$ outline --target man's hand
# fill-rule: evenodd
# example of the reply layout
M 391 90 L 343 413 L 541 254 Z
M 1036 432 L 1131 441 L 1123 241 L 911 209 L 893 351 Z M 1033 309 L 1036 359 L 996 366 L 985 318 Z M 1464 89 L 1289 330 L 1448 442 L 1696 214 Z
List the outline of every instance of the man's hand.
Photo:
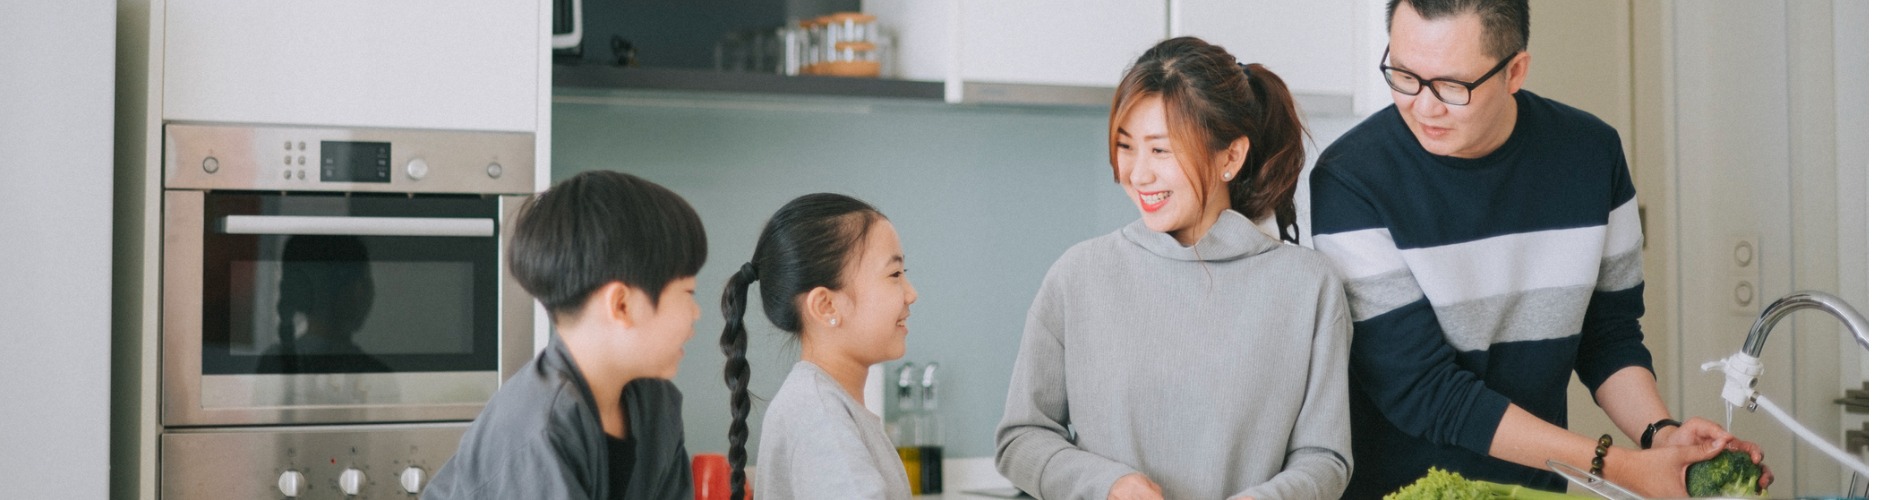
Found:
M 1722 447 L 1713 445 L 1701 446 L 1668 445 L 1639 451 L 1615 447 L 1609 456 L 1605 457 L 1605 474 L 1611 481 L 1628 488 L 1641 496 L 1653 498 L 1682 498 L 1688 496 L 1685 482 L 1688 465 L 1712 458 L 1722 451 Z
M 1765 491 L 1773 481 L 1773 474 L 1762 461 L 1764 456 L 1760 446 L 1755 443 L 1739 439 L 1726 431 L 1719 425 L 1707 419 L 1696 417 L 1687 420 L 1679 427 L 1669 427 L 1659 430 L 1654 438 L 1655 447 L 1671 446 L 1708 447 L 1745 451 L 1749 453 L 1753 461 L 1763 467 L 1760 487 Z
M 1160 486 L 1141 474 L 1137 473 L 1131 473 L 1120 478 L 1112 485 L 1108 495 L 1108 500 L 1164 500 Z

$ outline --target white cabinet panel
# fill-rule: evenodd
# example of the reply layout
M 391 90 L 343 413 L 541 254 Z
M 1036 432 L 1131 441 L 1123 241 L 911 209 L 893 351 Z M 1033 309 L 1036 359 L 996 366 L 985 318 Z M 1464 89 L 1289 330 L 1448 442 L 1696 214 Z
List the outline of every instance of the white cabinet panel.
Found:
M 1227 49 L 1244 63 L 1260 63 L 1281 76 L 1291 90 L 1297 93 L 1347 95 L 1353 94 L 1354 72 L 1376 75 L 1376 66 L 1356 66 L 1354 33 L 1359 24 L 1355 20 L 1355 2 L 1335 0 L 1300 2 L 1249 0 L 1174 0 L 1172 36 L 1195 36 Z
M 1164 0 L 962 0 L 959 15 L 959 60 L 962 79 L 977 82 L 1017 83 L 1114 87 L 1133 59 L 1165 37 L 1167 8 Z
M 163 119 L 174 120 L 411 128 L 523 131 L 536 130 L 540 63 L 548 55 L 536 47 L 547 36 L 541 19 L 546 3 L 512 0 L 327 0 L 319 2 L 260 2 L 249 0 L 170 0 L 165 3 Z

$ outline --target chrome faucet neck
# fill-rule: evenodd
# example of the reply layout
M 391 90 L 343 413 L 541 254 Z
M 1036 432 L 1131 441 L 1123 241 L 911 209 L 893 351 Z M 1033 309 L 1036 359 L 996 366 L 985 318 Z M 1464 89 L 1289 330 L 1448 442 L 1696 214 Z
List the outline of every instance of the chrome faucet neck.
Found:
M 1806 309 L 1819 309 L 1827 312 L 1839 320 L 1847 327 L 1848 331 L 1863 348 L 1869 347 L 1867 321 L 1861 313 L 1841 299 L 1833 295 L 1815 291 L 1798 291 L 1776 300 L 1765 309 L 1751 328 L 1743 347 L 1743 352 L 1758 358 L 1764 346 L 1769 333 L 1783 317 L 1795 311 Z

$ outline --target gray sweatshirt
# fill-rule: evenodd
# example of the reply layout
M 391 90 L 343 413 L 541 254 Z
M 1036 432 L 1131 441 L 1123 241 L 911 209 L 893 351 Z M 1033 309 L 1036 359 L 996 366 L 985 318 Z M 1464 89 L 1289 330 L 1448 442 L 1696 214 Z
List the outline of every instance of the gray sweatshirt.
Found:
M 849 395 L 835 380 L 814 364 L 801 360 L 795 365 L 766 410 L 757 465 L 758 481 L 754 490 L 757 500 L 814 500 L 909 499 L 911 490 L 906 471 L 885 431 L 881 420 Z
M 998 435 L 998 471 L 1027 493 L 1043 499 L 1103 499 L 1118 478 L 1138 471 L 1156 482 L 1168 498 L 1337 498 L 1345 489 L 1351 470 L 1347 372 L 1352 326 L 1342 285 L 1324 256 L 1308 248 L 1282 244 L 1236 212 L 1225 211 L 1195 247 L 1183 247 L 1167 234 L 1150 231 L 1140 222 L 1073 246 L 1051 267 L 1029 312 Z

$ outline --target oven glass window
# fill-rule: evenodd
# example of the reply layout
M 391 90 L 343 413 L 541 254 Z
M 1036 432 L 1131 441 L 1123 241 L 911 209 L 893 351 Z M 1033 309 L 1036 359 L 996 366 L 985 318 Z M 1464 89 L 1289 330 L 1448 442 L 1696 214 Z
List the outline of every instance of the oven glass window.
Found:
M 498 213 L 497 201 L 474 196 L 286 195 L 214 193 L 207 196 L 203 370 L 207 374 L 298 374 L 468 371 L 496 370 L 498 342 L 497 315 L 499 236 L 435 235 L 426 229 L 432 223 L 485 220 L 492 225 Z M 402 218 L 413 227 L 363 230 L 358 222 L 381 222 Z M 222 221 L 249 217 L 250 227 L 226 229 Z M 329 224 L 316 230 L 306 223 L 315 218 Z

